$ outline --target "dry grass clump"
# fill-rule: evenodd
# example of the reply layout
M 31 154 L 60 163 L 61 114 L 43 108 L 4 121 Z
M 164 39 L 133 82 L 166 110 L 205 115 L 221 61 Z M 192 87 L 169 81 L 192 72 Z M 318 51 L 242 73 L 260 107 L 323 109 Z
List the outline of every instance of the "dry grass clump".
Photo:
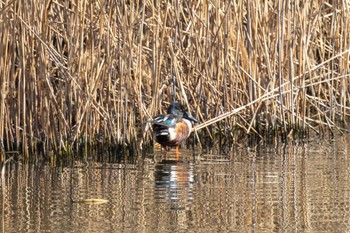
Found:
M 1 1 L 0 8 L 1 41 L 0 46 L 0 135 L 1 147 L 8 150 L 22 148 L 22 151 L 35 151 L 38 146 L 68 150 L 81 142 L 107 142 L 115 144 L 142 144 L 143 140 L 150 141 L 152 136 L 144 123 L 152 116 L 164 111 L 173 98 L 184 103 L 203 123 L 197 127 L 214 139 L 218 136 L 230 137 L 236 139 L 251 132 L 264 136 L 265 132 L 288 132 L 311 129 L 319 133 L 327 129 L 340 129 L 340 122 L 345 122 L 350 113 L 349 61 L 350 39 L 350 5 L 345 1 L 169 1 L 56 1 L 23 1 Z M 176 89 L 171 85 L 176 82 Z

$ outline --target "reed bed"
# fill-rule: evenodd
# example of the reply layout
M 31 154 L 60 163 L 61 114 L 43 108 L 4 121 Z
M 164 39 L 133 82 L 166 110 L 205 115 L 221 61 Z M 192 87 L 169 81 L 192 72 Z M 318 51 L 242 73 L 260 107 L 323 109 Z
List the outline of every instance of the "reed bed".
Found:
M 29 1 L 1 1 L 0 8 L 1 41 L 0 46 L 0 138 L 2 151 L 8 150 L 35 151 L 40 148 L 68 150 L 82 143 L 109 143 L 117 145 L 137 145 L 141 147 L 151 140 L 151 132 L 146 123 L 152 116 L 164 112 L 169 103 L 174 100 L 184 103 L 193 115 L 197 116 L 203 123 L 197 126 L 196 134 L 200 140 L 205 137 L 215 140 L 222 137 L 238 140 L 252 134 L 263 138 L 270 135 L 285 138 L 293 132 L 341 130 L 350 113 L 349 59 L 350 45 L 350 5 L 347 1 L 198 1 L 90 1 L 86 0 L 50 1 L 41 0 Z

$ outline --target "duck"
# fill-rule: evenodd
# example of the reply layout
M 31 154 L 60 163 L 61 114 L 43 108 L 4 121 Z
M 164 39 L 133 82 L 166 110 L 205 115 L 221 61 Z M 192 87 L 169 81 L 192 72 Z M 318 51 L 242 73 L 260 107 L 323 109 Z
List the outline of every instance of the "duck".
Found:
M 154 135 L 154 140 L 160 144 L 163 148 L 172 147 L 176 147 L 176 156 L 178 153 L 178 146 L 182 144 L 190 136 L 192 129 L 192 122 L 197 123 L 201 123 L 198 119 L 188 113 L 187 109 L 179 102 L 174 102 L 170 104 L 167 110 L 167 114 L 161 114 L 154 117 L 151 121 L 152 126 Z

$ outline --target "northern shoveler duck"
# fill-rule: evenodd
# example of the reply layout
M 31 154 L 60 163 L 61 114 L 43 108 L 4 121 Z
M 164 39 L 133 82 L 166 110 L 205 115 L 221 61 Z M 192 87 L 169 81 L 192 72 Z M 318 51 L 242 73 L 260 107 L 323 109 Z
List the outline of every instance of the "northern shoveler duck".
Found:
M 178 152 L 178 146 L 184 142 L 189 136 L 191 132 L 192 128 L 192 121 L 196 123 L 200 123 L 200 121 L 188 113 L 186 108 L 180 103 L 175 102 L 170 105 L 167 110 L 167 114 L 162 114 L 155 116 L 151 122 L 153 128 L 155 141 L 156 141 L 164 147 L 176 147 L 176 155 Z

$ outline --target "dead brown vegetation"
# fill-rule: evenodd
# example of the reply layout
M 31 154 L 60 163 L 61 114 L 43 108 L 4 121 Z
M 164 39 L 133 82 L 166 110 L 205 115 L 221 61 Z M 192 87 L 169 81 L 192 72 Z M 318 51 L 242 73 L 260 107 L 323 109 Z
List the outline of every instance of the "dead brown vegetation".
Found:
M 48 148 L 59 148 L 67 150 L 76 143 L 100 141 L 119 144 L 135 142 L 139 145 L 145 140 L 151 141 L 150 132 L 143 126 L 150 117 L 164 111 L 175 95 L 177 100 L 183 102 L 204 124 L 197 126 L 212 137 L 219 134 L 234 138 L 254 131 L 263 137 L 263 131 L 287 132 L 309 129 L 319 132 L 329 129 L 340 129 L 339 122 L 344 122 L 350 113 L 349 94 L 350 5 L 344 1 L 185 1 L 178 0 L 168 1 L 53 1 L 37 0 L 33 1 L 1 1 L 0 6 L 0 25 L 1 29 L 0 54 L 0 140 L 3 148 L 34 151 L 38 142 Z M 175 93 L 172 86 L 173 78 L 176 82 Z

